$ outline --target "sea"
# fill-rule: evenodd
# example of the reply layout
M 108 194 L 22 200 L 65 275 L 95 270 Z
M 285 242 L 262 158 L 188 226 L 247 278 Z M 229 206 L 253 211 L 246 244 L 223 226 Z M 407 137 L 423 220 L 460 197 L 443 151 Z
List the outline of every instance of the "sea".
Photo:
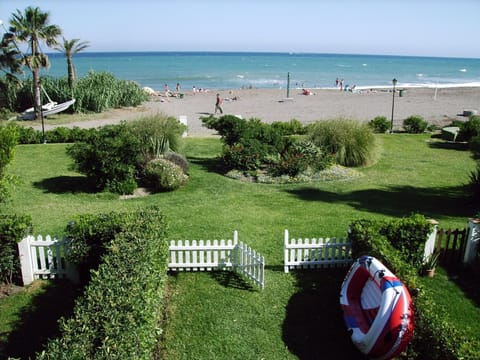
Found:
M 178 82 L 184 91 L 195 88 L 200 89 L 276 88 L 335 88 L 337 79 L 343 80 L 345 86 L 364 88 L 380 88 L 391 87 L 394 77 L 398 81 L 397 86 L 408 87 L 443 87 L 480 86 L 480 59 L 403 56 L 335 54 L 297 53 L 210 52 L 209 52 L 81 52 L 74 55 L 73 60 L 78 78 L 91 72 L 109 72 L 121 79 L 135 81 L 141 86 L 163 91 L 165 84 L 174 90 Z M 47 70 L 42 70 L 42 75 L 58 77 L 66 76 L 67 70 L 66 59 L 62 53 L 48 53 L 51 65 Z

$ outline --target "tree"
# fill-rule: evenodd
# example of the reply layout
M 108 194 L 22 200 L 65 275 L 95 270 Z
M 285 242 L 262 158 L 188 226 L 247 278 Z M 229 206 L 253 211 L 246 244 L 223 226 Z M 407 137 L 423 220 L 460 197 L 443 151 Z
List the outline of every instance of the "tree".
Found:
M 18 41 L 28 43 L 30 53 L 23 56 L 23 58 L 26 66 L 32 71 L 34 88 L 34 105 L 36 118 L 41 117 L 40 74 L 40 68 L 45 68 L 49 66 L 48 56 L 41 51 L 40 45 L 40 41 L 44 41 L 47 46 L 51 47 L 58 44 L 56 38 L 61 35 L 61 29 L 56 25 L 49 25 L 49 13 L 41 11 L 39 7 L 30 7 L 25 8 L 24 13 L 17 9 L 17 12 L 13 14 L 10 23 L 11 26 L 9 30 L 13 33 Z
M 0 70 L 5 76 L 0 78 L 0 107 L 6 105 L 7 96 L 9 84 L 18 84 L 19 82 L 15 75 L 22 73 L 21 62 L 18 58 L 21 54 L 15 43 L 13 34 L 6 32 L 2 37 L 0 44 Z M 4 25 L 3 24 L 0 20 L 0 25 Z
M 80 39 L 76 39 L 68 40 L 63 37 L 63 43 L 55 47 L 56 50 L 63 52 L 67 60 L 68 82 L 70 89 L 73 89 L 73 84 L 75 80 L 75 69 L 73 63 L 73 55 L 83 50 L 89 46 L 89 42 L 80 42 Z

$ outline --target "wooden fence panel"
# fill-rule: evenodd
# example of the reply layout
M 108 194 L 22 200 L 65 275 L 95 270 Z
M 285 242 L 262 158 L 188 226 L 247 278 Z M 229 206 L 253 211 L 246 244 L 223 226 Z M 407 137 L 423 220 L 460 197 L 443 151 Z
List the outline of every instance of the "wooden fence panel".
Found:
M 466 246 L 467 238 L 467 228 L 463 229 L 454 229 L 456 230 L 448 229 L 439 229 L 437 233 L 437 237 L 435 246 L 435 250 L 440 253 L 439 258 L 440 264 L 447 266 L 454 266 L 462 264 Z

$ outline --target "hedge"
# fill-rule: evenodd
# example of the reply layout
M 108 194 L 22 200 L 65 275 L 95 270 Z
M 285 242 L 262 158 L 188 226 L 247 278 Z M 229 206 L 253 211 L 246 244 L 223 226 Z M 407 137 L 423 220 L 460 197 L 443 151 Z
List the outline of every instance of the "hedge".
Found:
M 384 235 L 392 223 L 367 220 L 359 220 L 350 224 L 349 237 L 352 242 L 352 256 L 356 258 L 362 255 L 369 255 L 377 258 L 400 278 L 408 288 L 414 302 L 415 324 L 414 336 L 404 356 L 409 359 L 415 359 L 419 358 L 427 360 L 440 359 L 446 360 L 463 359 L 477 359 L 480 352 L 480 342 L 467 338 L 462 331 L 447 321 L 432 297 L 424 291 L 418 280 L 418 269 L 407 261 L 401 251 L 394 247 Z M 413 238 L 413 234 L 424 236 L 424 230 L 427 225 L 426 219 L 417 215 L 409 218 L 405 221 L 413 231 L 409 232 L 407 237 Z M 418 238 L 415 242 L 425 241 L 426 237 Z M 402 232 L 398 231 L 399 236 L 402 236 Z M 399 243 L 404 239 L 397 239 Z
M 159 321 L 162 310 L 162 295 L 167 269 L 168 244 L 166 240 L 167 226 L 163 216 L 157 207 L 152 207 L 132 213 L 121 214 L 123 221 L 121 231 L 117 232 L 118 228 L 111 230 L 112 238 L 105 245 L 105 251 L 98 269 L 91 271 L 91 279 L 83 294 L 76 302 L 73 316 L 69 319 L 60 321 L 61 337 L 48 342 L 47 349 L 37 355 L 37 359 L 151 359 L 160 334 Z M 94 225 L 96 218 L 90 216 L 87 222 Z M 112 218 L 118 218 L 118 214 L 112 214 Z

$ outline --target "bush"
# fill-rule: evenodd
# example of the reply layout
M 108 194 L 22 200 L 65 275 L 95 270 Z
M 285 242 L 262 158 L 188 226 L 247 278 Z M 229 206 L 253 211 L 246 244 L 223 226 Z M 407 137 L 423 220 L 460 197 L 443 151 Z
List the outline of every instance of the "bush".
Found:
M 308 169 L 319 171 L 324 169 L 330 165 L 329 158 L 317 147 L 312 142 L 306 141 L 293 141 L 285 147 L 284 151 L 271 161 L 268 167 L 268 172 L 273 176 L 278 176 L 287 175 L 294 177 Z
M 273 129 L 283 135 L 283 136 L 298 135 L 306 134 L 306 129 L 301 122 L 295 119 L 293 119 L 288 122 L 279 122 L 281 121 L 273 122 L 271 125 Z
M 480 160 L 480 135 L 474 137 L 472 137 L 469 143 L 469 147 L 474 159 L 479 160 Z
M 141 160 L 141 150 L 143 145 L 138 137 L 130 131 L 130 128 L 125 122 L 118 125 L 110 125 L 99 128 L 96 132 L 92 132 L 84 143 L 77 143 L 67 148 L 67 153 L 75 160 L 74 168 L 78 171 L 84 174 L 92 180 L 98 190 L 108 190 L 123 193 L 131 188 Z
M 424 119 L 424 118 L 418 115 L 414 115 L 407 118 L 403 121 L 403 126 L 406 132 L 409 133 L 415 133 L 413 134 L 423 133 L 426 129 L 428 125 L 428 124 Z
M 479 115 L 475 115 L 470 117 L 468 121 L 465 122 L 460 125 L 460 130 L 457 136 L 457 141 L 460 141 L 469 142 L 474 138 L 478 136 L 480 136 L 480 117 Z
M 377 116 L 368 123 L 369 127 L 376 133 L 386 133 L 390 128 L 391 124 L 387 119 L 385 116 Z
M 9 190 L 10 185 L 14 182 L 14 178 L 6 173 L 7 167 L 13 159 L 14 154 L 18 139 L 17 129 L 14 125 L 10 124 L 4 126 L 0 123 L 0 204 L 6 201 L 10 195 Z
M 477 168 L 476 170 L 471 172 L 470 175 L 470 180 L 469 184 L 470 190 L 474 200 L 480 200 L 480 164 L 477 164 Z M 480 245 L 479 248 L 480 250 Z
M 92 272 L 92 278 L 83 294 L 76 302 L 72 318 L 60 322 L 61 337 L 48 342 L 46 350 L 36 355 L 37 359 L 152 359 L 155 347 L 160 333 L 159 322 L 162 312 L 163 289 L 167 275 L 168 255 L 167 227 L 163 216 L 157 207 L 152 207 L 131 213 L 100 215 L 99 222 L 103 231 L 102 238 L 104 254 L 98 269 Z M 96 229 L 97 217 L 90 214 L 83 230 L 78 232 L 86 237 L 97 237 L 96 232 L 88 229 Z
M 17 243 L 30 233 L 32 229 L 32 222 L 31 217 L 27 215 L 5 214 L 0 214 L 0 283 L 12 284 L 15 280 L 15 282 L 21 283 L 21 275 L 20 262 Z
M 162 158 L 150 160 L 145 169 L 145 173 L 147 182 L 155 191 L 169 191 L 177 189 L 185 184 L 188 180 L 188 176 L 184 173 L 182 168 L 174 163 Z
M 361 166 L 368 165 L 374 162 L 376 158 L 376 139 L 368 125 L 353 120 L 343 119 L 335 119 L 337 120 L 318 121 L 309 128 L 311 141 L 318 147 L 335 157 L 337 163 L 344 166 Z
M 189 171 L 189 165 L 188 161 L 185 156 L 175 152 L 167 152 L 167 153 L 163 155 L 163 158 L 175 164 L 181 168 L 184 174 L 188 175 Z
M 128 124 L 132 132 L 139 140 L 142 145 L 142 149 L 141 150 L 144 164 L 151 160 L 162 156 L 168 152 L 177 152 L 181 151 L 183 146 L 182 135 L 186 128 L 186 126 L 179 122 L 176 118 L 159 113 L 155 115 L 143 117 Z

